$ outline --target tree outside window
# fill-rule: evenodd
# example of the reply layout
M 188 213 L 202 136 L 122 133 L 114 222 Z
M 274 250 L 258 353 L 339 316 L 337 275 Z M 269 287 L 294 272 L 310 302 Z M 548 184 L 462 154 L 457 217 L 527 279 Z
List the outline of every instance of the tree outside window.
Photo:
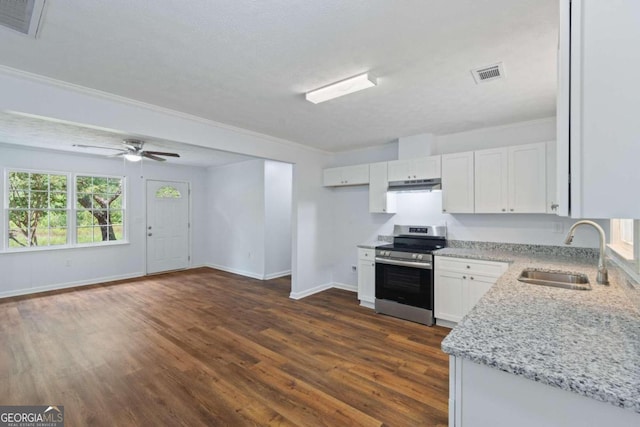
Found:
M 19 172 L 9 172 L 8 201 L 9 230 L 8 234 L 9 246 L 14 248 L 42 246 L 64 245 L 68 243 L 68 229 L 67 176 L 58 174 Z
M 122 240 L 124 231 L 123 212 L 123 179 L 92 176 L 76 176 L 76 237 L 77 243 L 89 243 Z

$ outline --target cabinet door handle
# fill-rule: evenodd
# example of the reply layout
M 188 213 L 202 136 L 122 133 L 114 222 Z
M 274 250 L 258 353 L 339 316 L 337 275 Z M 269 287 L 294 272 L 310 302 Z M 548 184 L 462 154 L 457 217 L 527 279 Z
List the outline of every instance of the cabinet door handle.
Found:
M 465 279 L 468 278 L 466 276 L 462 276 L 464 280 Z
M 468 269 L 470 269 L 470 266 L 468 265 L 465 267 Z
M 448 211 L 445 209 L 442 210 L 443 214 L 444 213 Z
M 503 207 L 502 212 L 505 212 L 507 210 L 504 208 Z
M 560 206 L 558 204 L 554 203 L 551 204 L 551 209 L 554 210 L 558 210 L 556 209 Z
M 511 208 L 510 211 L 513 212 L 514 210 L 515 209 Z
M 474 277 L 472 276 L 471 275 L 470 280 L 474 280 Z

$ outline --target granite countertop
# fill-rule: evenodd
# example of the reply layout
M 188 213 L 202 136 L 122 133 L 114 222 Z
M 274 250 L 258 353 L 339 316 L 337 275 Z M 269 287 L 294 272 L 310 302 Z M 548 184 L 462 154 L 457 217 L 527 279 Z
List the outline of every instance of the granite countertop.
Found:
M 357 245 L 358 248 L 370 249 L 374 249 L 379 246 L 386 245 L 393 243 L 393 237 L 391 236 L 385 236 L 381 235 L 375 240 L 373 240 Z
M 437 251 L 434 255 L 510 262 L 509 269 L 442 342 L 442 348 L 446 353 L 492 367 L 539 382 L 570 391 L 640 413 L 640 311 L 625 294 L 626 278 L 618 268 L 608 262 L 610 286 L 596 284 L 596 261 L 592 257 L 564 257 L 550 249 L 549 253 L 532 251 L 528 253 L 509 250 L 461 248 L 451 247 Z M 516 280 L 520 272 L 526 267 L 588 274 L 592 288 L 589 292 L 526 284 Z

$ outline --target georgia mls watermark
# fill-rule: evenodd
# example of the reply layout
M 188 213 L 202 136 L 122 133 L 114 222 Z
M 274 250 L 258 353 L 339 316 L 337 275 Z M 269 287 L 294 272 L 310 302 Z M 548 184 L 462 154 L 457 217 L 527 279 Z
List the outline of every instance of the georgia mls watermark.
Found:
M 0 427 L 64 427 L 64 407 L 60 405 L 54 406 L 48 406 L 44 405 L 34 406 L 0 406 Z

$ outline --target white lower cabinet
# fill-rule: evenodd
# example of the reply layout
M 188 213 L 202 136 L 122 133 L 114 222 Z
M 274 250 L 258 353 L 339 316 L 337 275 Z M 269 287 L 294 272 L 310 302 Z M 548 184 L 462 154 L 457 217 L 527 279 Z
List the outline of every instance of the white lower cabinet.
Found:
M 434 309 L 436 319 L 457 323 L 468 313 L 497 280 L 509 268 L 507 263 L 435 256 L 434 299 Z
M 638 426 L 640 417 L 634 410 L 619 407 L 572 392 L 531 380 L 524 377 L 509 373 L 459 357 L 450 356 L 449 427 L 475 427 L 480 426 L 503 427 L 578 427 L 601 426 Z
M 358 248 L 358 298 L 360 301 L 360 305 L 370 308 L 374 308 L 375 300 L 375 249 Z

